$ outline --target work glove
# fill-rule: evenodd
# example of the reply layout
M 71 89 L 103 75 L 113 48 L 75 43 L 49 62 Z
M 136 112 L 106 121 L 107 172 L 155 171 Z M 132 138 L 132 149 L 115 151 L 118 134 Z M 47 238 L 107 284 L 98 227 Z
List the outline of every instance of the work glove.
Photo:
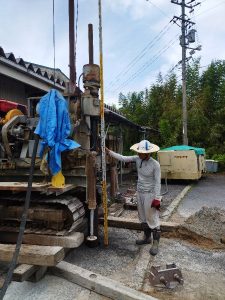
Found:
M 158 210 L 160 210 L 160 204 L 161 204 L 160 200 L 154 199 L 151 204 L 151 207 L 153 207 L 157 209 Z

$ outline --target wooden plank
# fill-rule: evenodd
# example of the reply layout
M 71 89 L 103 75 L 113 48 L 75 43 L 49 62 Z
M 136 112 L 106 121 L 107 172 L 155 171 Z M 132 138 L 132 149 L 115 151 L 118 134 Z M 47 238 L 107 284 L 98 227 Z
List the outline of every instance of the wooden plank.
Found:
M 1 276 L 0 277 L 0 289 L 3 287 L 5 279 Z
M 122 203 L 113 203 L 109 208 L 109 216 L 118 217 L 122 214 L 124 210 L 123 205 Z
M 39 267 L 34 265 L 22 264 L 18 265 L 14 271 L 12 279 L 13 281 L 22 282 L 29 279 L 29 277 L 35 273 L 38 269 Z
M 118 300 L 118 299 L 129 300 L 155 300 L 157 299 L 151 296 L 135 290 L 123 285 L 116 281 L 108 278 L 109 277 L 102 276 L 96 273 L 91 272 L 87 270 L 71 264 L 64 261 L 61 261 L 57 266 L 52 268 L 53 273 L 57 276 L 62 277 L 72 282 L 90 290 L 94 291 L 94 292 L 107 297 Z
M 39 266 L 36 272 L 34 272 L 34 274 L 29 278 L 27 279 L 32 282 L 37 282 L 41 280 L 43 278 L 47 271 L 48 267 L 46 266 Z
M 47 194 L 57 193 L 56 194 L 57 196 L 73 189 L 77 186 L 73 184 L 65 184 L 65 186 L 61 188 L 53 187 L 54 186 L 49 186 L 47 189 Z
M 44 266 L 54 266 L 64 258 L 64 250 L 62 247 L 50 246 L 28 245 L 24 245 L 24 243 L 21 247 L 19 256 L 17 262 L 23 264 L 28 264 Z M 0 261 L 11 261 L 12 259 L 13 254 L 15 250 L 15 245 L 5 244 L 0 244 Z
M 44 266 L 37 266 L 25 264 L 22 264 L 18 266 L 17 267 L 14 271 L 12 280 L 14 281 L 21 282 L 28 280 L 32 282 L 37 282 L 41 279 L 42 279 L 46 272 L 48 267 Z
M 59 222 L 64 222 L 66 218 L 66 214 L 64 210 L 62 209 L 58 209 L 55 207 L 52 208 L 44 206 L 42 208 L 40 205 L 36 207 L 31 207 L 28 209 L 28 213 L 27 220 L 38 221 Z M 20 220 L 23 212 L 24 208 L 23 206 L 17 206 L 11 205 L 6 207 L 6 206 L 1 209 L 0 214 L 1 219 L 6 220 Z
M 0 182 L 0 190 L 20 191 L 26 191 L 27 189 L 28 183 L 26 182 Z M 47 189 L 47 187 L 51 184 L 47 183 L 32 183 L 32 191 L 42 191 Z
M 108 216 L 108 225 L 112 227 L 125 228 L 125 229 L 142 230 L 141 225 L 138 219 L 132 219 L 121 217 L 116 217 Z M 168 232 L 173 231 L 178 229 L 180 225 L 178 223 L 168 222 L 161 222 L 161 224 L 160 226 L 162 231 Z M 103 224 L 104 222 L 104 218 L 100 218 L 100 223 Z
M 128 210 L 137 210 L 137 204 L 134 204 L 130 202 L 126 202 L 128 203 L 124 203 L 124 208 Z
M 56 230 L 50 229 L 41 228 L 35 227 L 37 228 L 27 228 L 25 229 L 25 233 L 39 234 L 43 235 L 47 234 L 50 235 L 65 236 L 68 232 L 68 230 L 54 231 Z M 7 233 L 8 232 L 19 232 L 19 227 L 9 226 L 0 226 L 0 234 L 4 233 L 3 232 Z M 0 239 L 1 241 L 1 237 Z
M 47 235 L 29 234 L 25 234 L 23 238 L 23 243 L 25 244 L 36 245 L 55 246 L 60 246 L 66 248 L 76 248 L 80 246 L 83 243 L 84 239 L 84 234 L 80 232 L 75 232 L 67 236 L 55 236 Z
M 122 207 L 116 211 L 112 213 L 110 213 L 110 216 L 119 217 L 123 214 L 124 210 L 124 208 Z

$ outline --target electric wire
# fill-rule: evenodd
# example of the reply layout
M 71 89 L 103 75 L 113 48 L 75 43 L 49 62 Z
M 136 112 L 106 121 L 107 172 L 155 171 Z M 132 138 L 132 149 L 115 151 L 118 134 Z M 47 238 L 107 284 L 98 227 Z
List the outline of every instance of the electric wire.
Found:
M 168 73 L 163 76 L 162 77 L 163 82 L 165 79 L 166 81 L 166 78 L 170 76 L 170 74 L 180 66 L 182 61 L 180 61 L 176 64 L 170 69 L 168 70 L 170 71 L 166 72 Z M 176 77 L 177 79 L 177 75 L 176 73 Z
M 156 41 L 160 41 L 158 40 L 167 32 L 169 28 L 166 28 L 170 25 L 170 21 L 159 33 L 159 34 L 152 39 L 140 52 L 137 56 L 132 59 L 130 63 L 117 75 L 116 75 L 115 79 L 111 81 L 108 85 L 114 85 L 114 81 L 117 80 L 118 82 L 119 77 L 122 75 L 124 75 L 124 72 L 131 69 L 147 52 L 147 50 L 148 50 L 154 46 Z M 161 36 L 160 38 L 160 34 L 162 34 Z
M 56 84 L 56 72 L 55 68 L 56 70 L 55 61 L 56 59 L 55 58 L 56 54 L 55 56 L 55 47 L 56 49 L 55 44 L 55 1 L 53 0 L 52 4 L 53 10 L 52 14 L 53 16 L 53 25 L 52 23 L 53 29 L 53 60 L 54 72 L 53 70 L 54 74 L 54 88 Z
M 214 6 L 210 8 L 205 10 L 205 11 L 202 12 L 195 16 L 197 16 L 201 15 L 216 8 L 221 5 L 225 4 L 225 1 L 221 1 L 221 2 Z
M 171 20 L 170 22 L 166 24 L 160 32 L 149 42 L 147 44 L 130 62 L 126 67 L 115 76 L 115 79 L 112 80 L 107 84 L 106 89 L 110 86 L 111 87 L 118 83 L 118 80 L 119 82 L 121 76 L 124 76 L 125 72 L 127 73 L 130 69 L 134 67 L 137 63 L 139 61 L 146 55 L 151 48 L 153 48 L 156 43 L 157 42 L 165 35 L 170 28 L 172 24 L 171 25 Z
M 167 194 L 169 192 L 167 180 L 167 174 L 166 172 L 165 181 L 165 191 L 160 193 L 162 194 L 161 195 L 163 196 Z
M 191 16 L 190 20 L 193 20 L 195 24 L 193 26 L 196 31 L 196 36 L 198 45 L 199 44 L 201 44 L 200 41 L 197 28 L 196 23 L 196 16 L 199 16 L 207 12 L 212 10 L 225 3 L 225 1 L 221 1 L 221 2 L 217 4 L 217 5 L 206 10 L 196 15 L 194 13 L 194 9 L 191 13 L 190 12 Z M 204 68 L 209 66 L 210 64 L 207 65 L 198 67 L 200 68 L 198 69 Z M 200 4 L 204 3 L 207 0 L 202 0 Z M 177 79 L 183 78 L 182 77 L 182 76 L 178 76 Z M 196 4 L 196 1 L 195 2 Z M 192 56 L 191 57 L 192 59 Z
M 165 47 L 158 52 L 153 57 L 150 61 L 146 62 L 134 73 L 126 80 L 120 85 L 117 88 L 112 91 L 114 93 L 118 90 L 125 87 L 129 83 L 132 81 L 138 76 L 151 66 L 154 62 L 158 60 L 161 55 L 166 51 L 177 41 L 177 36 L 179 35 L 178 33 L 175 37 L 175 39 L 172 39 L 170 40 L 168 45 L 164 46 Z
M 107 86 L 111 84 L 111 87 L 116 86 L 117 86 L 119 80 L 118 77 L 119 77 L 128 73 L 128 72 L 131 68 L 130 66 L 133 62 L 137 63 L 136 60 L 138 61 L 145 55 L 141 56 L 140 56 L 142 53 L 144 51 L 150 46 L 153 41 L 151 41 L 133 60 L 129 63 L 125 69 L 118 74 L 114 80 L 110 82 Z M 125 87 L 127 85 L 127 81 L 135 79 L 139 74 L 139 72 L 134 78 L 134 74 L 132 75 L 130 79 L 124 82 L 118 87 L 113 90 L 113 92 L 115 92 L 122 87 Z M 224 3 L 225 3 L 225 1 L 222 1 L 217 5 L 197 15 L 196 16 L 198 16 L 206 12 L 215 8 Z M 167 24 L 159 34 L 166 28 L 169 24 Z M 207 0 L 203 0 L 202 3 L 206 1 Z M 124 73 L 124 70 L 126 70 L 126 73 Z M 171 22 L 172 21 L 168 22 L 171 23 Z M 150 3 L 152 4 L 151 1 Z M 195 15 L 194 17 L 195 19 Z M 128 71 L 127 69 L 128 67 Z
M 39 136 L 35 135 L 34 141 L 34 145 L 32 155 L 29 174 L 28 185 L 26 195 L 23 212 L 21 219 L 18 236 L 15 248 L 11 262 L 10 262 L 8 271 L 3 285 L 1 289 L 0 290 L 0 300 L 4 298 L 5 294 L 12 279 L 13 273 L 16 266 L 20 251 L 22 243 L 27 220 L 28 208 L 29 210 L 31 194 L 33 180 L 33 176 L 35 165 L 36 156 L 38 147 L 39 140 Z M 54 0 L 53 1 L 53 46 L 54 52 L 53 57 L 54 55 L 54 87 L 56 83 L 55 76 L 55 5 Z
M 157 61 L 163 53 L 171 47 L 176 41 L 176 39 L 174 42 L 165 48 L 164 47 L 163 51 L 159 52 L 159 54 L 155 55 L 152 60 L 148 63 L 144 65 L 140 68 L 125 81 L 118 87 L 114 90 L 113 91 L 114 94 L 116 91 L 125 87 L 132 81 L 138 77 L 140 75 L 147 69 Z
M 138 58 L 139 59 L 135 61 L 130 67 L 130 68 L 127 69 L 123 74 L 123 76 L 127 74 L 142 58 L 148 53 L 147 51 L 148 49 L 148 51 L 154 47 L 155 43 L 150 46 L 149 47 L 146 51 L 147 52 L 145 52 Z M 162 37 L 163 36 L 159 37 L 154 41 L 157 42 L 162 38 Z M 116 84 L 112 84 L 111 87 L 115 85 Z M 165 31 L 164 34 L 166 33 Z M 167 30 L 168 32 L 168 29 Z
M 139 70 L 137 74 L 135 73 L 126 81 L 121 85 L 114 90 L 112 91 L 115 92 L 119 89 L 125 87 L 127 84 L 128 83 L 132 80 L 136 78 L 142 70 L 143 65 Z M 223 1 L 221 2 L 217 5 L 197 15 L 198 16 L 204 13 L 217 7 L 225 2 L 225 1 Z M 171 71 L 172 71 L 181 64 L 180 63 L 179 61 L 172 69 Z M 189 19 L 192 20 L 190 19 L 195 19 L 196 16 L 193 13 L 193 16 Z M 203 0 L 202 3 L 206 1 L 207 0 Z M 144 70 L 145 70 L 147 66 L 143 69 Z M 202 68 L 207 66 L 202 66 L 204 67 L 199 67 Z M 151 65 L 154 61 L 150 63 Z M 198 36 L 197 39 L 199 40 Z
M 153 6 L 159 10 L 162 14 L 168 18 L 170 18 L 162 9 L 153 3 L 152 2 L 151 0 L 145 0 L 148 2 Z
M 2 300 L 12 279 L 13 273 L 16 266 L 19 255 L 25 229 L 27 218 L 28 211 L 30 204 L 31 193 L 33 180 L 33 176 L 37 151 L 39 140 L 39 136 L 35 134 L 34 144 L 31 161 L 30 168 L 28 183 L 28 184 L 25 201 L 23 213 L 21 219 L 20 225 L 19 232 L 15 249 L 12 259 L 9 266 L 9 270 L 8 271 L 2 288 L 0 291 L 0 300 Z
M 195 3 L 193 5 L 193 9 L 191 9 L 190 13 L 189 11 L 190 15 L 190 20 L 193 20 L 194 24 L 189 25 L 189 29 L 193 27 L 194 31 L 195 29 L 196 35 L 195 33 L 197 45 L 200 45 L 201 44 L 200 41 L 198 33 L 197 25 L 196 24 L 196 20 L 194 8 L 196 5 L 196 0 L 195 1 Z M 190 56 L 189 59 L 193 59 L 192 55 L 195 54 L 190 52 L 190 54 L 189 52 Z M 191 48 L 195 48 L 197 47 L 193 47 Z M 189 49 L 189 50 L 194 51 L 190 49 Z M 187 49 L 188 50 L 188 46 Z

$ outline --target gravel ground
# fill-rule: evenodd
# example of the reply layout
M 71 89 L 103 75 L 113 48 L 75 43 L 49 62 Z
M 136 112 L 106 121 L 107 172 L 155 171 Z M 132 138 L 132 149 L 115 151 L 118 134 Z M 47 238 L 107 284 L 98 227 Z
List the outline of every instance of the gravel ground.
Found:
M 159 299 L 166 300 L 203 300 L 207 299 L 224 300 L 225 290 L 225 252 L 221 250 L 211 250 L 202 248 L 177 239 L 161 239 L 159 253 L 156 257 L 151 257 L 149 254 L 150 245 L 142 246 L 136 246 L 135 241 L 140 233 L 136 231 L 116 228 L 109 228 L 109 245 L 106 249 L 101 243 L 97 248 L 89 248 L 84 245 L 71 251 L 65 259 L 66 261 L 102 275 L 109 277 L 135 289 L 144 291 Z M 192 226 L 191 230 L 196 230 L 196 233 L 207 234 L 207 232 L 215 238 L 217 231 L 219 238 L 225 221 L 223 212 L 214 208 L 209 210 L 206 208 L 201 209 L 205 200 L 206 198 L 208 203 L 224 205 L 224 177 L 216 176 L 210 176 L 210 178 L 199 181 L 185 197 L 177 210 L 185 208 L 185 216 L 194 214 L 185 224 L 188 226 Z M 83 300 L 105 299 L 63 279 L 48 275 L 39 282 L 34 284 L 29 282 L 11 284 L 4 299 L 10 300 L 12 299 L 37 300 L 43 299 L 52 300 L 63 299 L 68 300 L 72 299 Z M 173 290 L 168 290 L 162 287 L 158 288 L 151 287 L 147 275 L 152 265 L 157 265 L 164 266 L 168 263 L 175 263 L 181 270 L 184 277 L 184 285 L 178 285 Z M 169 192 L 165 195 L 162 204 L 162 209 L 165 209 L 171 202 L 183 189 L 187 185 L 184 183 L 173 183 L 169 182 L 168 186 Z M 128 189 L 136 186 L 136 178 L 134 178 L 122 186 L 124 192 Z M 100 242 L 103 242 L 103 233 L 101 227 L 100 238 Z M 132 212 L 137 218 L 137 211 Z M 162 192 L 166 190 L 162 184 Z M 126 211 L 129 216 L 132 211 Z M 196 213 L 200 208 L 200 212 Z
M 42 300 L 40 299 L 47 300 L 73 300 L 77 298 L 83 289 L 81 287 L 61 278 L 50 275 L 46 275 L 43 279 L 36 283 L 28 282 L 27 281 L 22 283 L 12 282 L 10 285 L 4 298 L 4 300 Z
M 165 267 L 166 263 L 175 263 L 177 267 L 181 270 L 184 280 L 184 285 L 177 285 L 174 289 L 169 290 L 164 287 L 151 287 L 147 279 L 142 289 L 159 299 L 168 300 L 204 300 L 208 299 L 217 300 L 224 300 L 225 290 L 225 271 L 224 267 L 225 261 L 225 251 L 205 250 L 179 240 L 165 239 L 161 239 L 160 252 L 154 260 L 149 262 L 147 269 L 150 270 L 151 265 L 160 265 L 161 267 Z
M 180 240 L 162 238 L 160 244 L 159 253 L 155 258 L 149 255 L 149 245 L 138 247 L 133 243 L 138 234 L 136 231 L 127 230 L 115 228 L 110 228 L 109 233 L 109 245 L 106 249 L 101 244 L 99 248 L 89 248 L 84 245 L 77 249 L 70 252 L 65 259 L 66 261 L 100 274 L 111 278 L 123 284 L 135 289 L 146 292 L 159 299 L 166 300 L 205 300 L 207 299 L 224 300 L 225 290 L 225 251 L 216 251 L 202 249 Z M 40 282 L 36 283 L 27 282 L 21 283 L 12 283 L 7 291 L 6 300 L 39 300 L 43 299 L 50 300 L 68 300 L 72 299 L 83 300 L 106 300 L 106 298 L 93 293 L 61 278 L 56 277 L 48 274 Z M 163 269 L 167 263 L 175 263 L 182 273 L 184 280 L 184 285 L 178 285 L 169 290 L 163 287 L 152 287 L 149 282 L 147 275 L 152 265 L 160 265 Z
M 89 248 L 84 245 L 73 251 L 68 254 L 65 260 L 70 263 L 77 265 L 81 267 L 108 277 L 134 289 L 141 290 L 146 270 L 150 255 L 149 254 L 150 245 L 140 247 L 135 244 L 135 240 L 143 233 L 137 231 L 117 228 L 109 228 L 109 245 L 106 249 L 102 244 L 97 248 Z M 100 239 L 103 242 L 103 233 L 101 230 Z
M 213 240 L 214 241 L 218 243 L 220 243 L 220 241 L 221 237 L 225 237 L 225 210 L 224 210 L 217 208 L 213 208 L 203 207 L 203 208 L 187 219 L 183 225 L 183 227 L 184 227 L 200 235 Z
M 67 256 L 65 260 L 71 263 L 87 269 L 93 272 L 100 273 L 101 275 L 108 276 L 115 272 L 125 269 L 128 265 L 133 263 L 140 250 L 140 248 L 134 243 L 138 235 L 137 231 L 123 229 L 109 228 L 108 232 L 109 238 L 109 245 L 110 246 L 106 247 L 102 244 L 103 240 L 103 233 L 101 227 L 100 236 L 100 243 L 99 247 L 93 248 L 89 248 L 83 244 L 82 246 L 78 248 L 71 251 Z

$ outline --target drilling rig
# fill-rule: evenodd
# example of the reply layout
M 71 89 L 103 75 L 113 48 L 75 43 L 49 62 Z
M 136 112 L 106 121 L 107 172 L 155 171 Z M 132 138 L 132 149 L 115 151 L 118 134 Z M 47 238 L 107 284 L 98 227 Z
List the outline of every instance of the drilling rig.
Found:
M 79 78 L 77 86 L 74 51 L 75 42 L 74 25 L 74 1 L 69 0 L 69 19 L 70 79 L 65 88 L 63 95 L 67 102 L 71 126 L 70 139 L 75 141 L 82 145 L 78 149 L 62 152 L 62 172 L 66 183 L 59 186 L 54 184 L 45 160 L 37 155 L 34 168 L 32 190 L 29 210 L 27 216 L 25 233 L 40 234 L 38 235 L 66 236 L 75 231 L 84 231 L 89 228 L 87 219 L 92 221 L 91 234 L 98 236 L 97 228 L 98 208 L 101 201 L 101 173 L 100 110 L 99 90 L 100 86 L 100 67 L 94 63 L 93 28 L 91 24 L 88 25 L 88 46 L 89 62 L 83 66 L 83 71 Z M 20 104 L 1 99 L 0 106 L 1 115 L 0 124 L 0 242 L 15 242 L 17 237 L 26 194 L 31 162 L 35 141 L 34 132 L 39 121 L 38 106 L 42 95 L 28 98 L 25 105 Z M 136 133 L 141 127 L 129 121 L 118 111 L 111 107 L 105 105 L 104 114 L 107 127 L 106 144 L 109 148 L 118 152 L 122 150 L 122 124 L 135 128 Z M 109 125 L 117 128 L 117 134 L 113 136 L 109 129 Z M 81 91 L 79 83 L 82 77 L 83 91 Z M 42 141 L 40 140 L 38 149 Z
M 52 184 L 51 175 L 42 158 L 37 155 L 34 169 L 31 199 L 26 222 L 26 233 L 33 233 L 64 236 L 73 231 L 83 231 L 87 226 L 88 212 L 89 208 L 95 211 L 95 218 L 97 214 L 97 198 L 100 203 L 100 195 L 98 187 L 98 172 L 101 172 L 100 161 L 97 155 L 99 135 L 100 111 L 100 102 L 99 98 L 100 78 L 99 66 L 94 64 L 93 45 L 93 28 L 91 24 L 88 25 L 89 49 L 89 63 L 83 66 L 83 93 L 76 84 L 76 73 L 74 59 L 74 7 L 69 7 L 70 67 L 70 78 L 63 95 L 67 102 L 71 124 L 71 132 L 69 138 L 76 141 L 82 146 L 78 149 L 62 152 L 62 171 L 66 183 L 60 186 Z M 14 241 L 19 229 L 20 220 L 23 210 L 32 154 L 34 147 L 34 132 L 39 120 L 37 107 L 41 97 L 29 97 L 25 106 L 5 100 L 1 100 L 0 143 L 0 221 L 1 242 L 8 242 L 8 237 Z M 69 1 L 69 6 L 74 2 Z M 40 149 L 41 139 L 38 146 Z M 7 232 L 7 240 L 5 237 Z

